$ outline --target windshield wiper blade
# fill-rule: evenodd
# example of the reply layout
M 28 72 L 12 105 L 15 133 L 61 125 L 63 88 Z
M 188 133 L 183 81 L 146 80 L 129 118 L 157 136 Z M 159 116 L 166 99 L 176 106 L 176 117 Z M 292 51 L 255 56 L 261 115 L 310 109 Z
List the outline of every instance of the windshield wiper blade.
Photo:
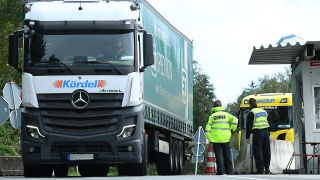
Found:
M 121 75 L 123 74 L 120 70 L 115 67 L 114 64 L 109 61 L 100 62 L 98 61 L 87 61 L 83 62 L 74 62 L 74 63 L 89 64 L 108 64 L 117 72 Z
M 49 60 L 49 61 L 42 62 L 40 63 L 49 64 L 57 64 L 61 65 L 67 69 L 72 75 L 76 75 L 71 68 L 60 60 L 61 59 L 56 58 L 53 56 L 54 57 L 50 57 Z
M 57 64 L 61 64 L 62 65 L 68 70 L 70 70 L 68 71 L 72 73 L 71 74 L 75 75 L 75 74 L 71 69 L 69 66 L 62 62 L 58 62 Z

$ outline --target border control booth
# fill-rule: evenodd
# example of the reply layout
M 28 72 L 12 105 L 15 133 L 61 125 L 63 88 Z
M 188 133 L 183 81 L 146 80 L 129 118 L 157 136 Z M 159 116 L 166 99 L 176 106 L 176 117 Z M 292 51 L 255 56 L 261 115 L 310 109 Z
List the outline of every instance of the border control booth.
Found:
M 296 42 L 295 44 L 285 43 L 279 43 L 275 46 L 271 45 L 267 47 L 262 46 L 259 48 L 254 47 L 249 61 L 249 65 L 258 65 L 287 64 L 291 65 L 292 74 L 291 79 L 292 83 L 291 86 L 293 97 L 293 114 L 294 120 L 293 124 L 295 133 L 294 152 L 292 156 L 293 161 L 295 161 L 295 170 L 299 170 L 300 173 L 307 173 L 320 174 L 320 163 L 319 159 L 320 153 L 320 76 L 320 41 L 308 41 L 302 43 Z

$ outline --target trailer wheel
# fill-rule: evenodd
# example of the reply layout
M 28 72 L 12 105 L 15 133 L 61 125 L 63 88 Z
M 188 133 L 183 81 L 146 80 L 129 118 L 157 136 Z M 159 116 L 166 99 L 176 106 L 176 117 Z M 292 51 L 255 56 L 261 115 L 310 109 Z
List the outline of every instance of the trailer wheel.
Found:
M 107 176 L 107 175 L 109 171 L 109 166 L 105 165 L 92 165 L 88 164 L 90 165 L 79 165 L 79 171 L 81 175 L 81 176 L 86 177 L 100 177 Z
M 169 163 L 169 168 L 170 168 L 168 173 L 169 175 L 173 175 L 174 174 L 175 158 L 175 151 L 174 142 L 174 138 L 170 138 L 170 146 L 169 150 L 170 148 L 169 157 L 170 158 L 169 161 L 170 165 Z
M 173 174 L 177 175 L 178 174 L 179 164 L 179 143 L 178 145 L 179 140 L 178 139 L 174 139 L 174 144 L 173 148 L 174 147 L 173 149 L 174 153 L 173 151 L 174 158 L 173 156 L 174 160 L 173 162 L 174 162 L 173 166 L 174 164 L 173 169 Z
M 24 176 L 27 177 L 51 177 L 52 175 L 53 170 L 50 166 L 44 165 L 25 164 L 24 165 Z
M 180 175 L 183 173 L 184 159 L 184 151 L 183 144 L 181 140 L 179 140 L 178 143 L 178 149 L 179 153 L 178 157 L 179 155 L 178 160 L 179 158 L 178 166 L 178 170 L 177 174 Z

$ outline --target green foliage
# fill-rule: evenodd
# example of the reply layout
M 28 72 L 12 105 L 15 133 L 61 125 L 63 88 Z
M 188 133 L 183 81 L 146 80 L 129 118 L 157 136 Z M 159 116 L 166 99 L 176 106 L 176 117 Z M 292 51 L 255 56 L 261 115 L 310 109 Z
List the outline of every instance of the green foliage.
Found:
M 211 114 L 211 110 L 213 106 L 213 101 L 216 97 L 214 93 L 214 86 L 209 81 L 209 76 L 201 72 L 201 70 L 198 65 L 198 64 L 195 60 L 193 63 L 193 108 L 194 126 L 194 130 L 195 132 L 198 128 L 200 126 L 204 127 L 207 121 L 210 114 Z
M 238 97 L 236 102 L 230 103 L 227 106 L 227 111 L 234 115 L 237 115 L 237 113 L 240 107 L 241 101 L 243 98 L 247 96 L 252 94 L 273 93 L 281 93 L 279 92 L 286 93 L 291 92 L 291 81 L 290 76 L 291 74 L 288 68 L 285 73 L 278 73 L 274 74 L 270 77 L 267 75 L 264 76 L 260 78 L 259 77 L 257 82 L 252 81 L 248 87 L 244 89 L 240 96 Z
M 21 74 L 12 68 L 7 66 L 8 52 L 8 36 L 16 30 L 21 29 L 22 21 L 22 8 L 20 0 L 0 0 L 0 20 L 1 24 L 0 29 L 0 96 L 4 85 L 8 82 L 13 81 L 21 85 Z M 7 123 L 0 125 L 0 155 L 10 155 L 15 156 L 20 154 L 19 130 L 13 129 L 9 122 L 5 122 Z
M 16 156 L 20 154 L 21 153 L 20 146 L 20 134 L 19 130 L 13 128 L 9 122 L 8 121 L 1 125 L 0 126 L 0 156 Z
M 200 126 L 205 127 L 206 124 L 211 113 L 211 110 L 213 106 L 213 101 L 216 97 L 214 93 L 214 86 L 209 81 L 209 76 L 203 73 L 200 68 L 198 63 L 195 60 L 193 63 L 193 106 L 194 128 L 194 132 L 197 131 L 198 127 Z M 191 163 L 191 156 L 189 160 L 184 163 L 186 163 L 184 167 L 184 173 L 182 174 L 194 174 L 195 170 L 195 164 Z M 199 164 L 198 165 L 198 174 L 202 174 L 204 172 L 205 164 L 206 163 L 201 163 Z M 191 150 L 191 147 L 188 148 L 189 154 L 193 154 Z

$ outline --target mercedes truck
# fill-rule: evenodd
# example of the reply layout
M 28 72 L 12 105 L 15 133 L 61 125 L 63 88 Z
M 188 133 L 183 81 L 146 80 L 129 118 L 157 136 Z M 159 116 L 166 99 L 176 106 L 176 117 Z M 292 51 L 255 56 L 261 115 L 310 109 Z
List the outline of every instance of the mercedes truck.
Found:
M 25 177 L 48 177 L 54 175 L 58 177 L 67 176 L 69 167 L 77 166 L 81 176 L 106 176 L 110 166 L 117 166 L 119 175 L 146 175 L 148 163 L 155 163 L 159 175 L 181 174 L 187 155 L 187 143 L 192 139 L 193 123 L 193 107 L 192 42 L 164 18 L 146 0 L 26 0 L 22 2 L 24 9 L 24 17 L 23 28 L 9 35 L 9 53 L 8 64 L 22 72 L 22 95 L 23 109 L 21 115 L 21 143 Z

